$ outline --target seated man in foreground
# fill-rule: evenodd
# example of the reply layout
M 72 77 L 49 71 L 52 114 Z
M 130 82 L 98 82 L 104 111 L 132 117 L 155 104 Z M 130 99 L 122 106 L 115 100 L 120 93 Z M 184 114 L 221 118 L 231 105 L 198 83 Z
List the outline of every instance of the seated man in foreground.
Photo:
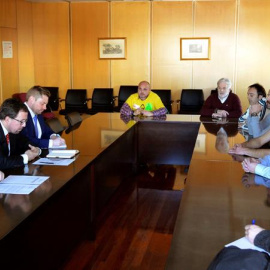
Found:
M 51 129 L 45 122 L 41 114 L 45 110 L 49 100 L 50 92 L 44 88 L 39 86 L 35 86 L 27 91 L 25 106 L 26 104 L 28 111 L 28 117 L 26 127 L 22 130 L 22 134 L 28 138 L 31 142 L 41 148 L 48 148 L 57 147 L 65 145 L 65 140 L 58 135 L 54 133 Z
M 216 118 L 238 118 L 242 115 L 242 111 L 241 104 L 239 97 L 235 94 L 231 92 L 231 85 L 232 85 L 230 80 L 226 78 L 221 78 L 217 83 L 217 93 L 214 93 L 209 96 L 206 100 L 202 108 L 201 112 L 201 116 L 204 116 Z
M 151 88 L 149 83 L 145 81 L 143 81 L 139 83 L 138 89 L 138 93 L 132 94 L 126 101 L 123 105 L 120 111 L 121 114 L 128 115 L 133 115 L 154 116 L 159 116 L 164 115 L 168 112 L 161 100 L 159 96 L 151 91 Z
M 40 148 L 32 146 L 27 138 L 20 134 L 21 130 L 25 127 L 28 113 L 27 108 L 24 104 L 15 99 L 8 99 L 3 102 L 0 108 L 0 138 L 1 142 L 0 147 L 0 169 L 5 169 L 23 166 L 35 158 L 40 154 Z

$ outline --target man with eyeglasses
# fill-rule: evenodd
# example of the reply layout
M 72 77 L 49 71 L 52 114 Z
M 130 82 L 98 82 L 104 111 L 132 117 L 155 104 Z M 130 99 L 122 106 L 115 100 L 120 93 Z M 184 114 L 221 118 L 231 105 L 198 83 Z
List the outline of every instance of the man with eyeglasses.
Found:
M 214 91 L 206 100 L 202 108 L 201 112 L 201 116 L 208 116 L 214 118 L 239 118 L 242 114 L 242 110 L 241 103 L 239 98 L 236 94 L 232 93 L 231 88 L 232 85 L 230 80 L 226 78 L 221 78 L 217 83 L 217 91 Z
M 16 99 L 11 98 L 5 100 L 2 104 L 0 108 L 0 169 L 5 169 L 23 166 L 35 158 L 39 155 L 41 150 L 37 147 L 30 144 L 28 139 L 21 134 L 20 133 L 26 124 L 28 112 L 27 107 Z
M 21 133 L 28 138 L 31 142 L 41 148 L 46 148 L 44 149 L 56 147 L 66 146 L 65 140 L 58 135 L 53 132 L 52 130 L 45 122 L 42 115 L 41 115 L 44 110 L 46 110 L 50 95 L 50 92 L 46 89 L 39 86 L 34 86 L 30 89 L 29 89 L 26 95 L 26 100 L 25 104 L 28 110 L 28 120 L 25 127 Z

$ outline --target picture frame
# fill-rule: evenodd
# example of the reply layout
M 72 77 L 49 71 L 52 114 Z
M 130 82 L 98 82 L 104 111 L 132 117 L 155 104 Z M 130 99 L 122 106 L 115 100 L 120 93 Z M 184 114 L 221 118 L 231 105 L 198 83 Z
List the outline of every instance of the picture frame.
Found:
M 105 148 L 109 146 L 111 144 L 117 139 L 124 133 L 124 131 L 118 130 L 101 130 L 101 148 Z
M 193 38 L 180 38 L 180 60 L 210 60 L 210 57 L 211 41 L 210 37 L 195 37 Z
M 98 49 L 99 47 L 99 59 L 113 59 L 117 60 L 126 59 L 127 54 L 126 39 L 125 37 L 120 37 L 118 38 L 99 38 L 98 40 L 99 44 Z

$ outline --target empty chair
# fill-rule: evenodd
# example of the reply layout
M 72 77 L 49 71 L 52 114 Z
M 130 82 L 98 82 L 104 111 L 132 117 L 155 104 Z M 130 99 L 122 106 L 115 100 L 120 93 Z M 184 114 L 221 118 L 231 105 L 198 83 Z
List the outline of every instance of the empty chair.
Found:
M 92 101 L 92 105 L 90 110 L 89 111 L 90 114 L 95 114 L 99 112 L 113 112 L 114 106 L 113 88 L 94 88 L 92 96 L 93 97 L 89 99 Z
M 131 94 L 137 93 L 138 89 L 138 86 L 134 85 L 121 85 L 119 89 L 119 95 L 114 97 L 118 99 L 118 104 L 115 108 L 114 106 L 114 111 L 119 112 L 121 108 L 125 102 Z
M 48 103 L 49 106 L 52 111 L 58 111 L 59 107 L 59 87 L 51 87 L 43 86 L 43 88 L 47 89 L 50 93 L 50 95 Z
M 68 123 L 68 127 L 65 131 L 66 135 L 67 134 L 76 129 L 80 126 L 82 122 L 82 118 L 80 114 L 77 112 L 74 112 L 67 114 L 65 117 Z
M 181 99 L 179 100 L 177 100 L 177 104 L 181 105 L 180 106 L 180 108 L 178 111 L 179 114 L 199 114 L 204 102 L 204 97 L 203 90 L 201 89 L 183 89 L 181 93 Z
M 46 120 L 46 124 L 52 129 L 54 133 L 61 135 L 62 133 L 62 132 L 67 128 L 63 126 L 59 120 L 55 117 L 56 118 L 51 118 Z
M 65 101 L 65 109 L 62 109 L 58 112 L 62 115 L 66 115 L 68 113 L 74 112 L 85 113 L 89 113 L 89 109 L 87 103 L 89 99 L 87 97 L 87 93 L 86 89 L 68 89 L 66 95 L 65 99 L 61 99 L 60 102 Z
M 158 94 L 162 101 L 168 112 L 168 113 L 172 113 L 172 105 L 173 101 L 171 99 L 171 90 L 167 89 L 152 89 L 153 92 L 157 94 Z

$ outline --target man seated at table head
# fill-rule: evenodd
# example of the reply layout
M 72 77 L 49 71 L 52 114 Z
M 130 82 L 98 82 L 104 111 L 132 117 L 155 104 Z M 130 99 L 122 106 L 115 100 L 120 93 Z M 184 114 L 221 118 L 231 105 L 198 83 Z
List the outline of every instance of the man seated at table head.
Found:
M 40 154 L 40 149 L 30 144 L 29 140 L 24 136 L 20 133 L 25 126 L 26 125 L 28 113 L 27 108 L 24 104 L 17 100 L 12 98 L 10 98 L 5 100 L 2 104 L 0 108 L 0 142 L 1 140 L 0 149 L 0 170 L 5 169 L 23 166 L 35 158 Z
M 46 110 L 50 95 L 50 92 L 46 89 L 39 86 L 34 86 L 27 91 L 25 106 L 26 104 L 28 111 L 28 120 L 25 127 L 22 132 L 23 135 L 27 137 L 30 141 L 36 145 L 41 148 L 46 148 L 57 147 L 65 144 L 65 140 L 58 135 L 54 133 L 50 127 L 46 124 L 42 115 L 41 115 L 44 110 Z
M 132 115 L 153 116 L 157 116 L 166 115 L 167 111 L 159 96 L 155 93 L 151 91 L 151 87 L 148 81 L 143 81 L 139 83 L 138 88 L 138 92 L 130 96 L 123 105 L 120 111 L 121 114 L 128 115 Z
M 217 85 L 217 91 L 211 94 L 205 101 L 201 111 L 201 116 L 206 116 L 216 118 L 226 118 L 224 117 L 233 118 L 239 118 L 242 114 L 242 110 L 241 103 L 239 98 L 236 94 L 232 93 L 231 88 L 232 85 L 230 80 L 226 78 L 222 78 L 218 80 Z

